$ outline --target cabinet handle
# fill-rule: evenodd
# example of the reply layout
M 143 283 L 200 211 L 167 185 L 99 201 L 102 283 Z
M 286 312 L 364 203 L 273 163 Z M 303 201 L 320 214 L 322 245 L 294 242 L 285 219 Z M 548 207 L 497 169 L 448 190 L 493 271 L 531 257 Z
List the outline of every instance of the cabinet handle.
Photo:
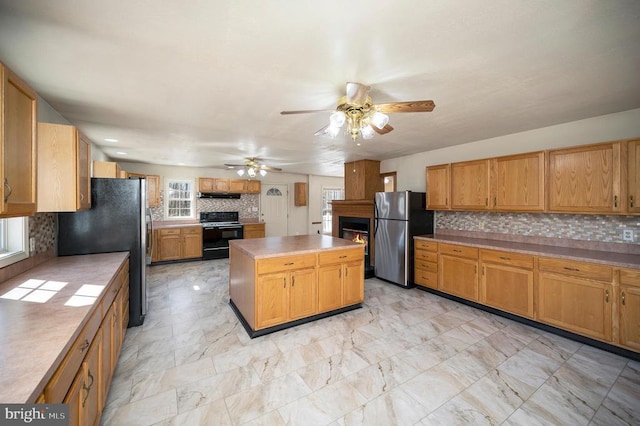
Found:
M 578 272 L 581 270 L 577 268 L 565 267 L 563 267 L 564 271 L 565 270 L 571 271 Z
M 500 256 L 499 258 L 503 260 L 511 260 L 511 258 L 506 256 Z
M 626 296 L 624 290 L 621 295 L 621 301 L 623 306 L 626 305 L 626 300 L 625 302 Z
M 82 353 L 83 352 L 88 348 L 90 344 L 88 340 L 86 338 L 84 344 L 83 344 L 80 349 Z
M 453 252 L 458 253 L 462 253 L 462 250 L 454 249 L 453 248 Z
M 477 265 L 474 265 L 474 273 L 477 274 Z
M 618 196 L 616 195 L 614 195 L 614 207 L 618 208 L 616 207 L 618 207 Z
M 8 180 L 5 176 L 4 181 L 4 186 L 8 188 L 8 193 L 5 195 L 4 200 L 5 204 L 7 202 L 12 193 L 12 189 L 8 182 Z
M 94 382 L 94 378 L 89 369 L 88 371 L 88 375 L 91 380 L 91 381 L 88 387 L 87 388 L 86 384 L 87 383 L 83 384 L 83 389 L 86 390 L 86 394 L 84 398 L 83 397 L 82 406 L 84 407 L 89 396 L 90 392 L 91 389 Z
M 342 255 L 338 257 L 340 258 L 343 259 L 341 258 L 345 258 L 348 256 L 346 255 Z
M 342 274 L 341 273 L 342 270 L 340 268 L 339 273 L 339 277 L 340 279 Z
M 84 194 L 82 193 L 80 193 L 80 200 L 83 201 L 84 201 Z
M 489 200 L 488 197 L 485 199 L 485 206 L 488 206 L 489 201 L 487 200 Z
M 294 262 L 287 262 L 289 263 L 285 263 L 284 266 L 289 266 L 294 265 Z
M 482 275 L 485 276 L 486 269 L 487 268 L 483 266 L 482 271 Z
M 609 300 L 609 290 L 607 290 L 609 289 L 605 290 L 605 302 L 607 302 L 608 304 Z
M 295 277 L 296 276 L 292 277 L 292 282 L 291 287 L 294 287 L 295 283 Z
M 494 197 L 494 208 L 497 204 L 497 197 Z
M 348 269 L 345 269 L 345 277 L 348 277 Z
M 445 205 L 448 205 L 448 197 L 446 197 L 445 200 Z
M 630 198 L 630 207 L 633 208 L 634 206 L 634 202 L 633 195 L 631 195 Z
M 286 288 L 286 277 L 283 277 L 283 288 Z

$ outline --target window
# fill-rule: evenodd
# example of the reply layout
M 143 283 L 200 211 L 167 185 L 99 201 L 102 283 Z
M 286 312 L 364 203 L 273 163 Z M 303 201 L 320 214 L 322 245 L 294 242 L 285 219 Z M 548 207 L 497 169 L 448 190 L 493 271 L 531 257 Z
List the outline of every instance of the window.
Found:
M 383 181 L 383 184 L 384 192 L 392 192 L 396 191 L 396 172 L 388 172 L 390 173 L 386 173 L 380 174 L 380 175 Z
M 344 188 L 322 188 L 322 212 L 323 234 L 331 235 L 332 231 L 332 215 L 331 200 L 344 200 Z
M 0 267 L 4 267 L 24 259 L 28 258 L 29 254 L 28 243 L 28 217 L 16 217 L 18 218 L 0 219 Z
M 176 219 L 195 218 L 194 198 L 194 194 L 193 190 L 194 184 L 192 180 L 185 180 L 167 179 L 166 195 L 165 212 L 165 217 L 169 219 Z

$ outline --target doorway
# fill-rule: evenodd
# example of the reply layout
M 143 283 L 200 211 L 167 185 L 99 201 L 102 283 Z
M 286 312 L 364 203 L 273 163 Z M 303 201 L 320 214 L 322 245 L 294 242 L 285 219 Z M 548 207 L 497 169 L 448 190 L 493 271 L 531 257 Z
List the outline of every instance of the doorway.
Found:
M 276 236 L 288 236 L 288 186 L 285 184 L 263 184 L 261 191 L 261 219 L 265 224 L 265 237 Z
M 384 192 L 395 192 L 396 190 L 396 172 L 390 172 L 388 173 L 384 173 L 380 174 L 381 179 L 383 184 Z

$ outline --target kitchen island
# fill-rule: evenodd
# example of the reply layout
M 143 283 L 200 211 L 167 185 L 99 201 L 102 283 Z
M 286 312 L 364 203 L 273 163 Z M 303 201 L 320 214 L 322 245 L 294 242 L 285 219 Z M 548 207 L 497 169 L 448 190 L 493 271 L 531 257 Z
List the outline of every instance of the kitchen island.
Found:
M 273 237 L 230 241 L 229 282 L 230 304 L 251 338 L 361 307 L 364 296 L 364 245 L 324 235 L 314 234 L 301 236 Z

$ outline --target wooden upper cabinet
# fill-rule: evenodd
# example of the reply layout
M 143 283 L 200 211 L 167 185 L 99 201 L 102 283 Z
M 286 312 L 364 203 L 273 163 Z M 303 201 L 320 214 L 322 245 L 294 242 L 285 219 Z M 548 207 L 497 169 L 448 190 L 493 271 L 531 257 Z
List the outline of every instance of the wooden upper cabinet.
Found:
M 294 182 L 294 206 L 307 206 L 307 182 Z
M 247 180 L 246 183 L 246 192 L 252 194 L 260 194 L 261 190 L 261 181 L 257 180 Z
M 485 159 L 451 164 L 451 208 L 463 210 L 489 210 L 489 160 Z
M 91 142 L 73 126 L 48 123 L 38 123 L 38 174 L 37 178 L 38 186 L 37 208 L 39 212 L 54 212 L 83 210 L 91 208 L 90 155 Z
M 120 165 L 116 162 L 93 161 L 93 177 L 98 178 L 121 178 L 121 170 Z
M 25 216 L 32 216 L 36 211 L 36 162 L 37 140 L 37 96 L 35 91 L 4 65 L 0 62 L 0 187 L 0 195 L 2 202 L 0 209 L 0 217 Z
M 160 207 L 160 176 L 156 175 L 144 175 L 147 182 L 147 194 L 149 207 Z
M 444 164 L 446 165 L 430 166 L 426 168 L 427 208 L 429 210 L 435 210 L 450 209 L 450 164 Z
M 345 189 L 345 200 L 365 200 L 363 199 L 373 200 L 376 192 L 380 192 L 384 190 L 382 180 L 380 177 L 380 162 L 375 160 L 360 160 L 352 162 L 345 163 L 344 175 Z
M 621 179 L 621 150 L 623 142 L 613 142 L 549 151 L 549 167 L 548 200 L 549 211 L 562 212 L 589 213 L 618 213 L 623 211 L 626 204 L 622 193 L 623 187 Z
M 198 191 L 204 193 L 240 193 L 259 194 L 261 190 L 261 184 L 259 180 L 230 179 L 226 178 L 198 178 Z
M 640 139 L 636 139 L 628 142 L 628 177 L 627 181 L 628 185 L 627 192 L 628 192 L 627 209 L 628 213 L 640 213 Z
M 229 185 L 228 183 L 229 192 L 236 193 L 241 193 L 245 192 L 246 182 L 248 181 L 241 179 L 229 179 Z
M 491 159 L 491 189 L 490 206 L 493 210 L 516 211 L 545 211 L 545 152 L 535 152 L 525 154 L 501 157 Z

